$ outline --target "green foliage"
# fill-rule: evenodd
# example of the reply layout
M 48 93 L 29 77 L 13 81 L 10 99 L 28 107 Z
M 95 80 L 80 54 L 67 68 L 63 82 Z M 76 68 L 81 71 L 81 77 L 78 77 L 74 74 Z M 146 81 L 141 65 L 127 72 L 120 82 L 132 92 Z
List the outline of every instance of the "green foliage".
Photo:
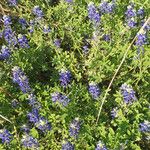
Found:
M 125 21 L 125 12 L 129 4 L 129 0 L 116 0 L 116 6 L 115 11 L 111 14 L 106 14 L 102 15 L 100 24 L 96 29 L 88 17 L 88 12 L 87 8 L 90 0 L 75 0 L 71 3 L 68 3 L 64 0 L 57 1 L 49 0 L 18 0 L 18 6 L 9 6 L 7 2 L 3 1 L 0 4 L 3 10 L 1 13 L 6 14 L 11 16 L 13 22 L 11 26 L 16 35 L 21 34 L 25 34 L 29 42 L 30 48 L 11 47 L 11 56 L 8 60 L 0 61 L 0 114 L 6 118 L 0 117 L 0 129 L 6 128 L 11 132 L 13 136 L 9 145 L 0 143 L 0 150 L 10 149 L 11 150 L 24 149 L 21 142 L 22 136 L 24 133 L 21 129 L 22 125 L 27 124 L 32 125 L 29 134 L 38 139 L 40 150 L 61 150 L 63 141 L 67 140 L 74 144 L 76 150 L 93 150 L 99 141 L 102 141 L 106 146 L 108 150 L 146 150 L 150 149 L 150 142 L 145 137 L 150 137 L 149 132 L 144 133 L 140 131 L 140 123 L 150 119 L 150 113 L 149 109 L 150 103 L 150 93 L 149 89 L 150 77 L 150 58 L 149 33 L 147 33 L 147 44 L 143 46 L 144 53 L 140 52 L 139 58 L 137 55 L 137 47 L 134 42 L 130 48 L 124 62 L 114 80 L 103 106 L 98 124 L 96 124 L 97 115 L 104 95 L 109 84 L 123 57 L 130 44 L 142 26 L 135 27 L 133 29 L 126 26 Z M 26 114 L 32 110 L 28 103 L 28 93 L 24 94 L 13 80 L 12 69 L 15 66 L 19 66 L 28 78 L 32 91 L 36 97 L 37 101 L 41 104 L 40 115 L 44 116 L 51 124 L 51 130 L 44 134 L 30 122 Z M 136 94 L 136 100 L 131 104 L 125 104 L 120 88 L 123 83 L 131 85 Z M 80 117 L 81 126 L 79 134 L 77 138 L 71 137 L 69 133 L 69 127 L 72 120 L 77 117 Z M 31 29 L 30 21 L 36 19 L 31 9 L 38 4 L 43 11 L 44 17 L 38 20 L 34 27 L 34 32 L 30 34 L 29 30 Z M 67 88 L 60 86 L 59 75 L 62 68 L 71 72 L 72 78 Z M 53 103 L 51 93 L 58 92 L 67 96 L 70 100 L 69 104 L 65 107 L 58 102 Z M 148 1 L 144 0 L 134 0 L 136 10 L 143 6 L 145 12 L 144 17 L 144 22 L 149 17 L 150 9 Z M 88 90 L 89 82 L 94 82 L 98 84 L 101 94 L 99 98 L 94 100 Z M 18 18 L 25 18 L 28 24 L 24 30 L 18 22 Z M 50 32 L 46 34 L 43 33 L 43 27 L 46 25 L 50 26 Z M 114 119 L 111 115 L 113 108 L 117 108 L 117 114 Z M 55 45 L 54 40 L 59 38 L 61 42 L 61 47 Z M 106 41 L 102 38 L 105 34 L 110 36 L 110 40 Z M 1 45 L 7 45 L 3 36 L 0 40 Z M 84 54 L 83 46 L 88 45 L 88 52 Z M 93 0 L 97 7 L 101 1 Z M 17 100 L 17 106 L 13 107 L 12 102 Z M 0 30 L 3 31 L 5 27 L 1 25 Z M 93 34 L 97 34 L 94 40 Z

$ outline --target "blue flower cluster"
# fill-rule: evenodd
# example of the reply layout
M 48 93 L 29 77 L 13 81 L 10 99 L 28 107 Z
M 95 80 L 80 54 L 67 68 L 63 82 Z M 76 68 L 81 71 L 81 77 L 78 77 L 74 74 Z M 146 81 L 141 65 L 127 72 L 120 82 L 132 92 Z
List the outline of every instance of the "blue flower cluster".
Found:
M 113 111 L 112 109 L 111 114 L 112 118 L 116 118 L 118 114 L 118 108 L 116 107 L 117 108 L 113 108 Z
M 81 123 L 80 122 L 79 118 L 76 118 L 71 122 L 69 130 L 70 136 L 71 136 L 75 138 L 78 136 L 80 128 Z
M 16 6 L 17 4 L 17 0 L 8 0 L 10 6 Z
M 133 87 L 131 87 L 125 83 L 123 84 L 122 84 L 121 88 L 120 86 L 121 93 L 124 99 L 124 101 L 127 105 L 128 104 L 130 103 L 130 104 L 134 101 L 136 100 L 135 91 L 131 88 Z
M 89 84 L 89 90 L 88 88 L 90 95 L 91 93 L 91 95 L 93 99 L 97 99 L 100 95 L 100 90 L 97 84 L 93 82 L 92 82 L 90 83 Z
M 20 18 L 18 22 L 21 24 L 22 28 L 22 29 L 26 29 L 27 26 L 27 22 L 24 18 Z
M 71 3 L 74 1 L 72 0 L 66 0 L 66 2 Z
M 12 24 L 10 16 L 4 15 L 3 18 L 4 26 L 6 27 Z
M 104 34 L 103 36 L 103 40 L 107 41 L 106 42 L 110 41 L 111 38 L 109 34 Z
M 62 145 L 62 150 L 74 150 L 74 145 L 70 144 L 72 143 L 66 141 L 66 143 L 65 141 Z
M 38 122 L 40 115 L 39 117 L 39 113 L 38 109 L 34 108 L 33 107 L 32 111 L 27 114 L 27 118 L 28 117 L 30 122 L 33 123 L 34 123 Z
M 11 24 L 12 24 L 10 16 L 4 15 L 3 18 L 3 20 L 5 28 L 3 32 L 4 38 L 7 43 L 9 47 L 16 46 L 18 44 L 21 46 L 19 47 L 25 48 L 29 48 L 28 40 L 27 39 L 25 35 L 23 35 L 19 34 L 18 37 L 18 41 L 15 34 L 16 33 L 12 31 Z M 21 24 L 24 29 L 26 25 L 26 23 L 24 19 L 23 19 L 19 20 L 19 21 Z
M 109 3 L 107 0 L 103 0 L 99 5 L 99 6 L 97 9 L 93 2 L 90 2 L 88 5 L 88 16 L 90 20 L 94 22 L 95 25 L 97 25 L 100 21 L 102 15 L 105 14 L 109 14 L 113 13 L 113 12 L 115 8 L 115 1 L 113 0 L 113 1 Z
M 35 96 L 32 92 L 28 97 L 30 107 L 31 105 L 33 109 L 34 108 L 39 109 L 41 108 L 41 104 L 37 101 Z
M 101 142 L 103 141 L 99 141 L 96 148 L 94 149 L 97 150 L 107 150 L 106 146 Z
M 146 44 L 148 43 L 146 42 L 147 40 L 146 34 L 141 34 L 143 33 L 137 35 L 137 39 L 135 45 L 139 47 L 141 47 Z
M 49 122 L 42 116 L 40 116 L 39 111 L 38 109 L 34 108 L 32 108 L 32 111 L 27 114 L 28 117 L 30 122 L 34 124 L 35 127 L 45 133 L 51 129 L 51 126 Z
M 131 28 L 135 27 L 137 23 L 136 18 L 136 10 L 134 9 L 134 5 L 132 4 L 128 6 L 127 7 L 126 13 L 125 11 L 127 25 Z
M 146 120 L 142 123 L 140 123 L 140 131 L 143 132 L 150 132 L 150 122 Z
M 57 38 L 54 40 L 54 45 L 59 48 L 61 45 L 61 40 Z
M 35 138 L 34 138 L 31 136 L 27 134 L 23 135 L 23 136 L 21 140 L 22 145 L 27 148 L 30 149 L 37 149 L 39 146 L 38 140 Z
M 100 15 L 96 7 L 93 2 L 90 2 L 88 5 L 88 16 L 91 21 L 94 22 L 95 25 L 99 23 L 100 21 Z
M 70 71 L 66 70 L 64 70 L 62 69 L 59 74 L 60 78 L 59 78 L 61 86 L 65 88 L 67 87 L 71 80 L 71 75 Z
M 15 35 L 15 32 L 12 31 L 11 26 L 12 22 L 10 16 L 6 15 L 4 15 L 2 21 L 3 19 L 4 24 L 4 28 L 3 32 L 4 38 L 6 42 L 8 45 L 8 46 L 12 47 L 10 46 L 15 46 L 17 43 L 17 39 Z
M 27 93 L 31 91 L 31 89 L 29 85 L 29 82 L 27 77 L 21 69 L 17 66 L 16 66 L 12 69 L 13 77 L 13 82 L 18 84 L 20 88 L 23 93 Z
M 8 47 L 6 46 L 2 46 L 2 48 L 0 54 L 0 60 L 5 60 L 9 58 L 11 53 Z
M 11 135 L 8 130 L 4 129 L 1 129 L 0 132 L 0 138 L 2 141 L 2 143 L 8 143 L 6 144 L 10 143 L 11 139 Z
M 23 35 L 19 34 L 18 37 L 18 42 L 20 47 L 23 48 L 29 48 L 30 47 L 28 43 L 28 41 L 25 35 Z
M 111 2 L 110 3 L 106 0 L 102 0 L 102 1 L 99 6 L 99 9 L 102 14 L 108 14 L 113 13 L 113 12 L 115 8 L 115 1 L 114 0 Z
M 147 43 L 147 38 L 146 33 L 147 32 L 143 33 L 137 35 L 137 40 L 136 38 L 135 44 L 137 47 L 137 55 L 140 55 L 141 49 L 144 54 L 144 45 L 148 44 Z
M 40 19 L 44 16 L 44 14 L 40 7 L 38 6 L 34 6 L 33 10 L 33 14 Z
M 55 92 L 51 94 L 52 100 L 54 103 L 58 102 L 64 106 L 67 106 L 70 101 L 70 99 L 66 96 L 58 92 Z
M 142 20 L 144 16 L 144 14 L 145 12 L 143 7 L 140 7 L 137 12 L 137 14 Z
M 3 32 L 4 38 L 7 44 L 11 47 L 12 46 L 16 46 L 17 42 L 17 38 L 16 37 L 15 32 L 13 32 L 10 26 L 9 26 L 5 28 Z
M 137 11 L 135 8 L 134 3 L 131 3 L 131 4 L 127 6 L 127 11 L 126 9 L 125 16 L 127 25 L 129 28 L 133 28 L 138 26 L 138 19 L 141 26 L 142 25 L 144 24 L 142 23 L 144 20 L 144 13 L 145 13 L 143 8 L 141 6 Z

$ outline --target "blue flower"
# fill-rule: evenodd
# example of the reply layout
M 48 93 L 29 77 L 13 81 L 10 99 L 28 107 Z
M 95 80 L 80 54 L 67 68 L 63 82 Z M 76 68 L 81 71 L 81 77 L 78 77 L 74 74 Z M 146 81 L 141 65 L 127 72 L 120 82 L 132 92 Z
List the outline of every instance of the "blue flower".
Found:
M 60 76 L 59 81 L 60 79 L 60 83 L 62 87 L 67 87 L 71 80 L 71 75 L 70 71 L 66 70 L 64 70 L 62 69 L 59 74 Z
M 43 116 L 41 117 L 37 108 L 32 108 L 32 111 L 27 114 L 27 116 L 29 119 L 29 121 L 33 123 L 35 127 L 43 132 L 46 132 L 50 130 L 51 129 L 51 125 L 50 124 Z
M 27 118 L 28 117 L 30 122 L 34 123 L 38 122 L 40 117 L 38 109 L 34 108 L 33 107 L 32 111 L 27 114 Z
M 12 6 L 16 6 L 17 4 L 17 0 L 8 0 L 8 1 L 11 7 Z
M 108 14 L 113 12 L 115 7 L 115 5 L 114 1 L 109 3 L 108 2 L 107 0 L 104 0 L 100 3 L 99 8 L 100 12 L 104 14 Z
M 5 15 L 3 16 L 4 26 L 8 26 L 12 24 L 10 16 Z
M 24 18 L 20 18 L 19 21 L 19 22 L 22 26 L 22 29 L 25 29 L 27 25 L 27 23 L 25 19 Z
M 5 41 L 7 42 L 9 46 L 15 46 L 17 43 L 17 39 L 15 35 L 15 32 L 12 31 L 11 27 L 6 27 L 4 30 L 3 34 L 4 34 Z
M 31 93 L 28 97 L 30 107 L 31 105 L 32 107 L 33 108 L 40 109 L 41 108 L 41 104 L 37 101 L 35 95 Z
M 78 136 L 80 128 L 80 124 L 81 126 L 79 118 L 75 118 L 71 123 L 69 129 L 70 136 L 71 136 L 75 138 Z
M 125 83 L 120 87 L 120 88 L 122 96 L 123 96 L 124 101 L 126 104 L 131 103 L 136 100 L 135 91 L 131 88 L 133 87 L 131 87 Z
M 106 42 L 110 41 L 110 35 L 108 34 L 104 34 L 103 36 L 103 40 L 107 41 Z
M 135 44 L 137 46 L 141 47 L 146 44 L 147 44 L 147 39 L 146 34 L 141 34 L 143 33 L 139 34 L 138 33 L 137 38 Z
M 72 0 L 66 0 L 66 2 L 71 3 L 74 1 Z
M 0 132 L 0 138 L 2 141 L 2 143 L 8 143 L 6 144 L 10 143 L 11 139 L 11 135 L 12 136 L 9 132 L 9 131 L 5 129 L 1 129 Z
M 130 28 L 132 28 L 136 27 L 137 23 L 134 18 L 130 18 L 126 20 L 127 24 Z
M 137 35 L 137 40 L 136 38 L 135 44 L 137 47 L 137 55 L 140 55 L 141 49 L 144 53 L 144 45 L 148 44 L 147 43 L 147 38 L 146 33 L 142 33 Z
M 97 24 L 96 25 L 100 22 L 100 16 L 99 12 L 98 12 L 96 7 L 93 2 L 90 2 L 88 5 L 88 16 L 91 21 L 95 23 L 93 24 Z
M 60 93 L 56 92 L 55 92 L 51 94 L 52 100 L 54 103 L 58 102 L 64 106 L 67 106 L 70 101 L 70 99 L 66 96 Z
M 75 149 L 73 144 L 71 144 L 71 143 L 66 141 L 66 143 L 65 141 L 62 145 L 62 150 L 74 150 Z
M 97 99 L 100 95 L 100 90 L 97 84 L 93 82 L 92 81 L 89 85 L 89 92 L 91 95 L 93 99 Z
M 112 109 L 111 114 L 112 118 L 116 118 L 118 114 L 117 115 L 118 111 L 118 108 L 116 107 L 117 108 L 113 108 L 113 111 Z
M 127 10 L 126 10 L 125 14 L 127 18 L 131 18 L 136 16 L 136 11 L 132 5 L 128 5 L 130 6 L 127 6 Z
M 11 53 L 8 47 L 4 46 L 3 45 L 0 53 L 0 60 L 5 60 L 9 58 Z
M 55 39 L 54 41 L 54 45 L 59 48 L 61 45 L 61 40 L 59 39 Z
M 144 8 L 140 7 L 142 8 L 138 9 L 137 14 L 138 15 L 142 18 L 143 16 L 144 18 Z
M 137 25 L 136 16 L 136 10 L 134 9 L 134 5 L 130 4 L 132 5 L 127 6 L 127 9 L 125 13 L 126 17 L 125 15 L 126 19 L 127 25 L 131 28 L 135 27 Z
M 150 132 L 150 122 L 146 120 L 142 123 L 140 123 L 140 131 L 143 132 Z
M 107 150 L 106 146 L 100 141 L 99 141 L 96 148 L 94 149 L 97 150 Z
M 18 37 L 18 42 L 20 47 L 23 48 L 29 48 L 30 47 L 28 43 L 28 41 L 25 35 L 23 35 L 19 34 Z
M 22 136 L 24 137 L 21 139 L 21 141 L 22 145 L 27 148 L 37 149 L 39 146 L 38 140 L 35 138 L 34 138 L 31 136 L 27 134 L 26 134 Z
M 35 6 L 33 9 L 33 14 L 37 16 L 35 17 L 42 18 L 44 16 L 43 12 L 39 6 Z
M 13 82 L 18 84 L 20 88 L 23 93 L 27 93 L 31 91 L 31 89 L 29 85 L 29 82 L 27 77 L 18 66 L 16 66 L 12 69 L 13 75 Z

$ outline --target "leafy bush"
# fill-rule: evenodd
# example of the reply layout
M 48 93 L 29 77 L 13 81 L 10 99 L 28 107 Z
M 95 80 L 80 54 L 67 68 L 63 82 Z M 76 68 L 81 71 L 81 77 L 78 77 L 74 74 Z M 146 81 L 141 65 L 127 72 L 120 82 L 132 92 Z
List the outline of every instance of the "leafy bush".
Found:
M 135 0 L 133 3 L 128 0 L 114 0 L 110 1 L 104 0 L 100 1 L 94 0 L 91 2 L 88 0 L 34 0 L 30 1 L 22 0 L 2 0 L 0 3 L 1 22 L 0 33 L 0 42 L 1 46 L 0 57 L 0 118 L 0 149 L 4 150 L 7 149 L 15 150 L 20 149 L 61 150 L 107 150 L 146 150 L 150 149 L 150 102 L 150 94 L 149 90 L 150 76 L 150 61 L 149 40 L 150 20 L 149 16 L 150 10 L 149 4 L 147 0 Z

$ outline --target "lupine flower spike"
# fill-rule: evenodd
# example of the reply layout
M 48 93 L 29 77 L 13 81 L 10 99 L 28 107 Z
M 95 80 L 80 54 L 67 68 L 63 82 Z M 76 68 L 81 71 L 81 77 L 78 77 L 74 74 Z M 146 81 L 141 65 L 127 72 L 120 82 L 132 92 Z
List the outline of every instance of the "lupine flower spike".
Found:
M 121 88 L 121 93 L 123 97 L 125 103 L 127 104 L 131 103 L 130 104 L 134 101 L 136 100 L 135 91 L 132 89 L 133 88 L 125 83 L 121 86 L 120 90 Z
M 51 94 L 52 100 L 54 103 L 58 102 L 64 106 L 67 106 L 70 101 L 70 99 L 66 96 L 58 92 L 55 92 Z
M 88 5 L 88 15 L 89 19 L 93 22 L 95 26 L 100 22 L 100 15 L 96 7 L 93 2 L 90 2 Z
M 44 16 L 43 12 L 39 6 L 35 6 L 33 9 L 33 14 L 40 19 L 41 18 Z
M 8 130 L 4 129 L 1 129 L 0 132 L 0 138 L 2 141 L 2 143 L 8 143 L 6 144 L 10 143 L 11 139 L 11 135 Z
M 17 0 L 8 0 L 10 6 L 16 6 L 17 4 Z
M 70 144 L 72 143 L 66 141 L 66 143 L 65 141 L 62 145 L 62 150 L 74 150 L 74 145 Z
M 80 128 L 81 123 L 80 122 L 79 118 L 76 118 L 71 122 L 69 130 L 70 136 L 77 138 L 76 137 L 78 136 Z
M 150 122 L 146 120 L 142 123 L 140 123 L 140 131 L 143 132 L 150 132 Z
M 38 140 L 27 134 L 26 134 L 22 136 L 24 137 L 21 139 L 21 141 L 22 145 L 27 148 L 32 149 L 30 148 L 34 149 L 37 149 L 39 146 Z
M 93 99 L 97 99 L 100 95 L 100 90 L 97 84 L 93 82 L 92 81 L 89 85 L 89 92 L 91 95 Z
M 66 70 L 64 70 L 62 69 L 59 74 L 60 76 L 60 78 L 59 78 L 61 86 L 65 88 L 67 87 L 71 80 L 71 75 L 70 71 Z
M 6 46 L 2 46 L 2 48 L 0 54 L 0 60 L 5 60 L 9 58 L 11 53 L 8 47 Z
M 23 93 L 27 93 L 31 91 L 31 89 L 29 85 L 29 82 L 27 77 L 21 69 L 17 66 L 16 66 L 12 69 L 13 75 L 13 79 L 14 83 L 17 83 L 18 84 L 20 88 Z

